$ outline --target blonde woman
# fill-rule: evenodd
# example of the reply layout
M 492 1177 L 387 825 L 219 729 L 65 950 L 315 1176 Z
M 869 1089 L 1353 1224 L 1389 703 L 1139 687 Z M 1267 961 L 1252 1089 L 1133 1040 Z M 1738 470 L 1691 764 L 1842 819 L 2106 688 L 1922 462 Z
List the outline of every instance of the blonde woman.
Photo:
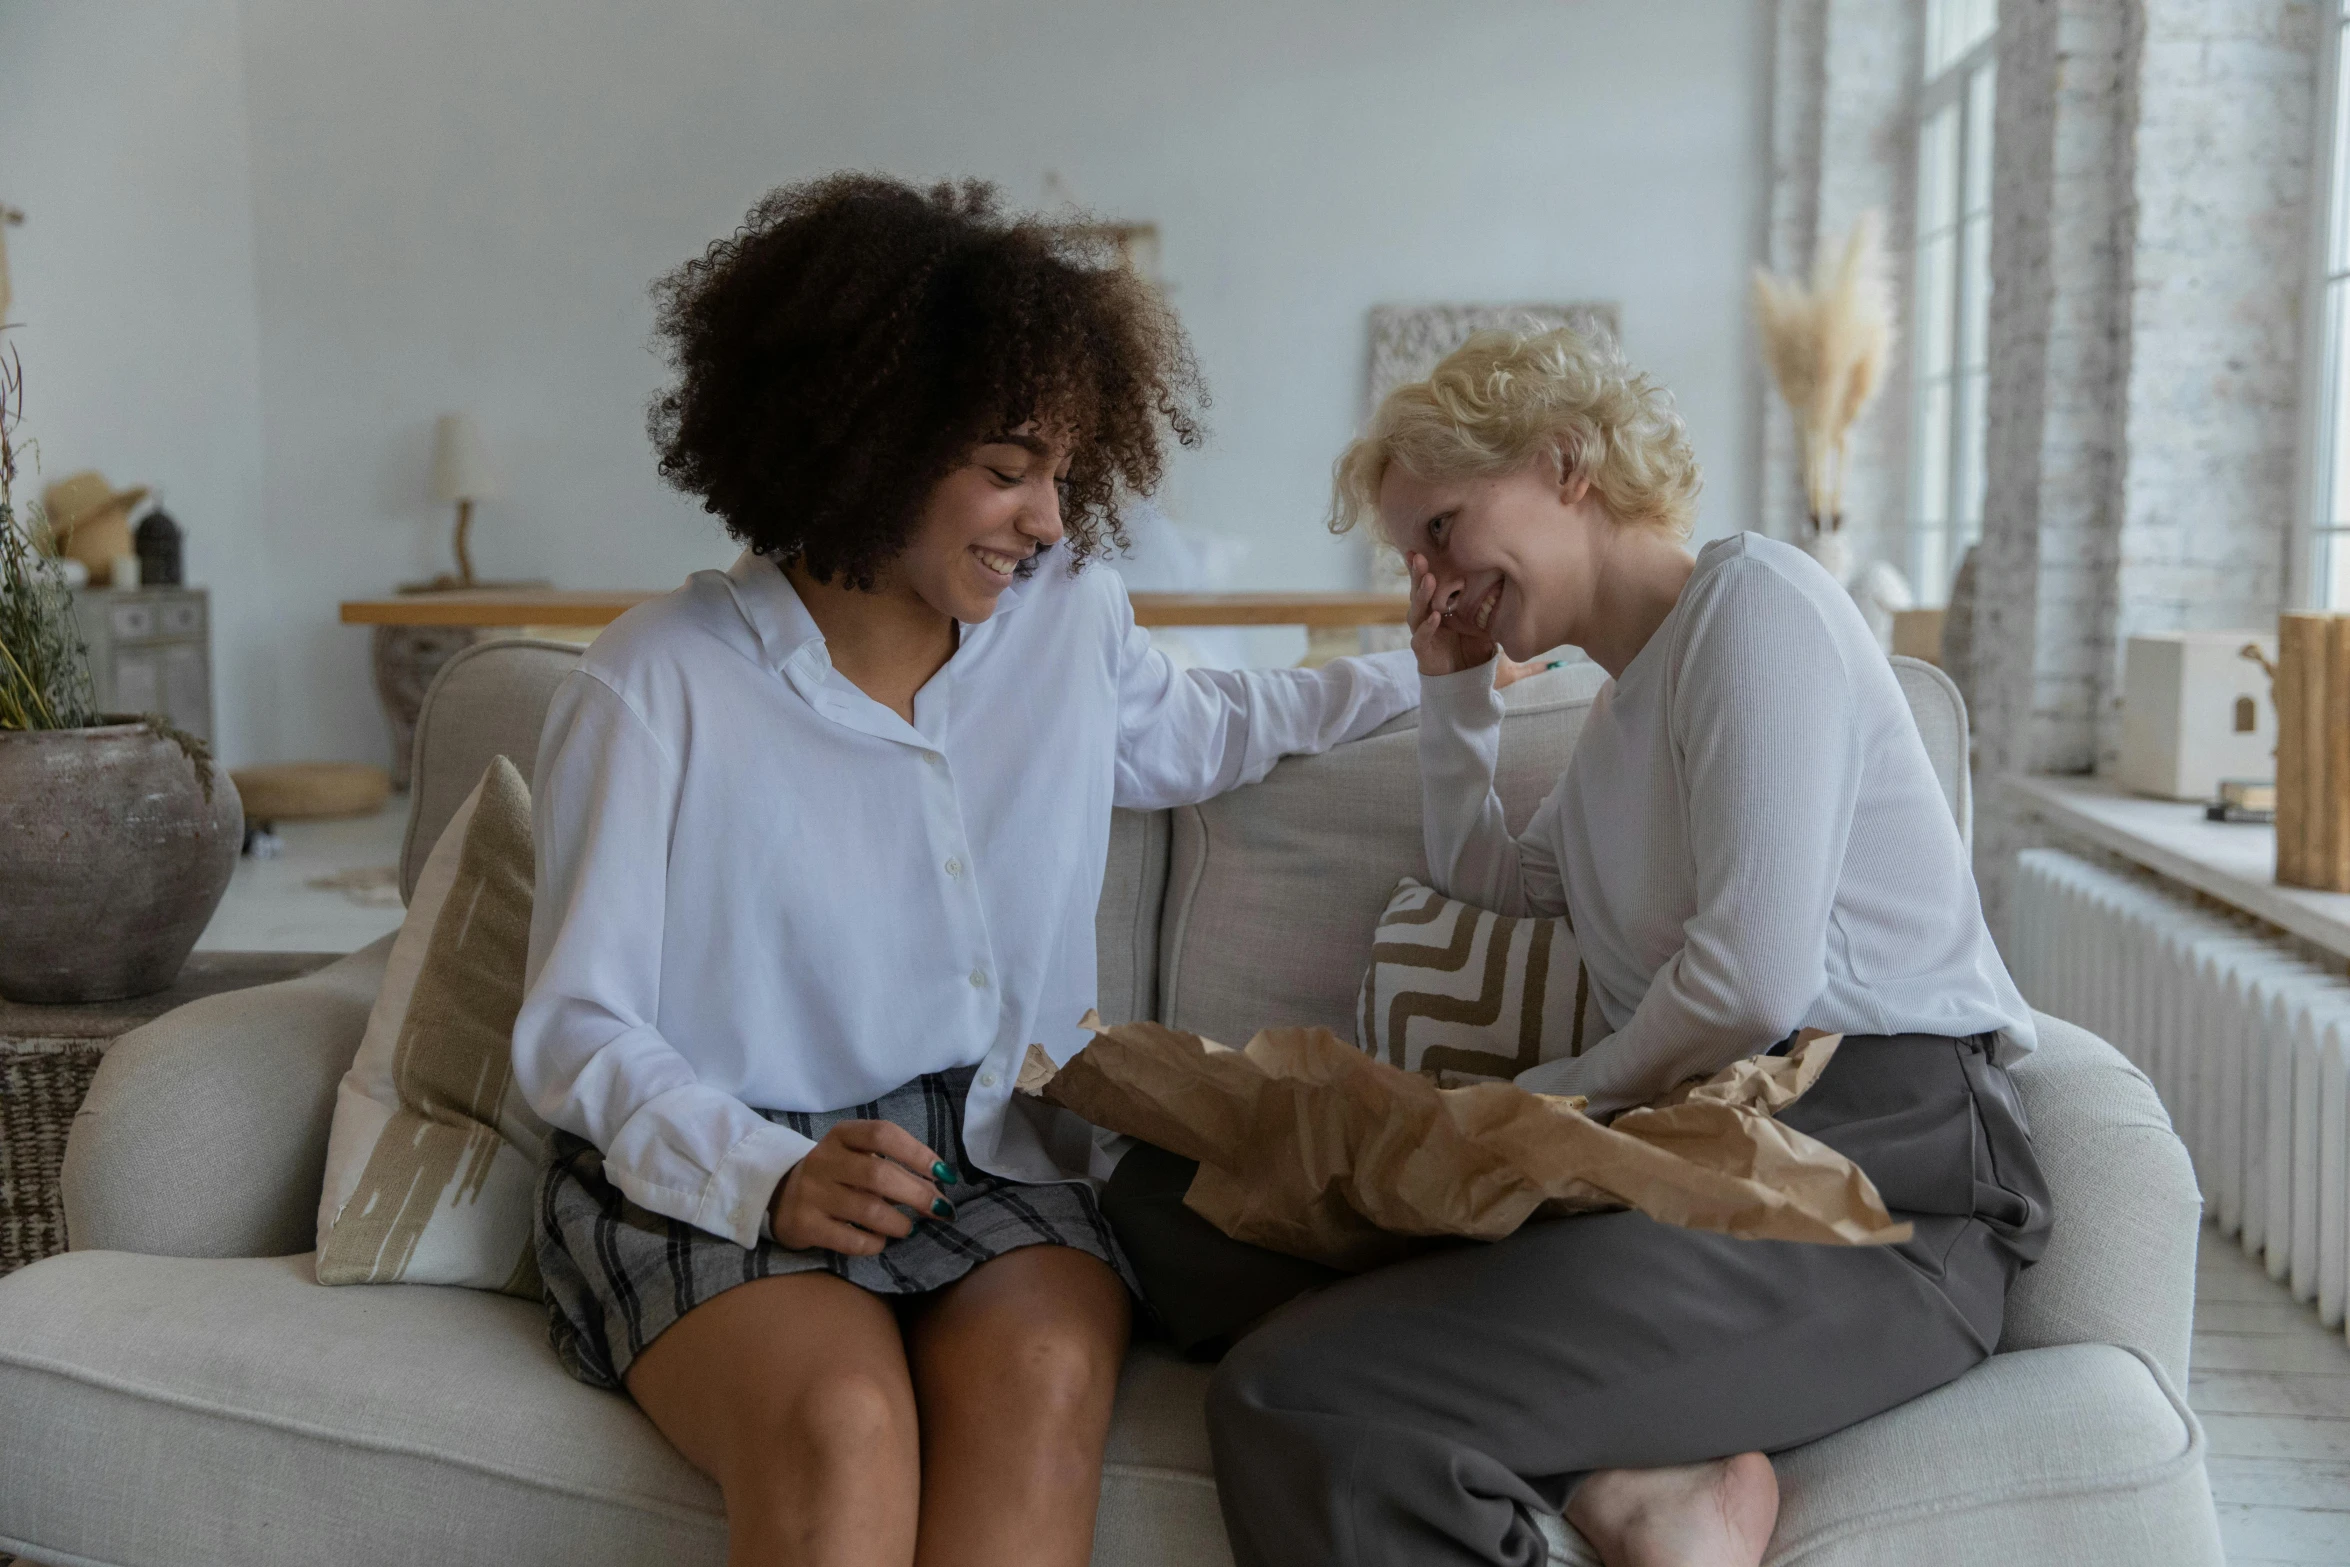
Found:
M 1771 1534 L 1779 1501 L 1769 1452 L 1816 1439 L 1950 1381 L 1993 1351 L 2009 1282 L 2044 1246 L 2049 1208 L 2008 1066 L 2033 1046 L 2031 1019 L 1986 931 L 1968 861 L 1894 674 L 1846 594 L 1805 554 L 1749 533 L 1685 549 L 1700 479 L 1684 426 L 1663 390 L 1600 346 L 1561 332 L 1482 336 L 1385 402 L 1337 467 L 1336 527 L 1370 514 L 1412 567 L 1427 861 L 1443 892 L 1512 915 L 1571 915 L 1610 1034 L 1580 1057 L 1535 1068 L 1521 1083 L 1588 1098 L 1602 1117 L 1818 1027 L 1847 1035 L 1827 1074 L 1781 1118 L 1853 1157 L 1916 1235 L 1901 1247 L 1849 1248 L 1731 1240 L 1621 1213 L 1534 1223 L 1503 1243 L 1445 1250 L 1311 1295 L 1241 1342 L 1217 1373 L 1209 1410 L 1225 1513 L 1241 1567 L 1542 1562 L 1536 1512 L 1561 1509 L 1613 1567 L 1755 1567 Z M 1582 648 L 1610 675 L 1556 790 L 1515 837 L 1492 787 L 1500 725 L 1495 650 L 1524 658 L 1564 643 Z

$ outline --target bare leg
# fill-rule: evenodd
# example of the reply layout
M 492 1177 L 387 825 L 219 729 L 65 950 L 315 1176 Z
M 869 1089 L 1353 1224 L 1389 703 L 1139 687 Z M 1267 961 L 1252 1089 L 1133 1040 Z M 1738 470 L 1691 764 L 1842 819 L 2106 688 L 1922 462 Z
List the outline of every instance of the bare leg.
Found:
M 730 1567 L 905 1567 L 912 1562 L 921 1483 L 916 1407 L 900 1331 L 888 1304 L 829 1273 L 802 1273 L 736 1285 L 697 1307 L 656 1338 L 628 1370 L 627 1385 L 637 1404 L 680 1452 L 722 1486 L 728 1513 Z
M 1128 1294 L 1109 1266 L 1073 1248 L 1036 1244 L 984 1263 L 947 1290 L 910 1325 L 906 1341 L 921 1413 L 922 1491 L 918 1561 L 925 1567 L 1084 1567 L 1090 1556 L 1105 1442 L 1131 1320 Z
M 1779 1502 L 1775 1473 L 1766 1455 L 1751 1451 L 1725 1460 L 1655 1469 L 1598 1471 L 1583 1481 L 1568 1505 L 1566 1518 L 1589 1540 L 1607 1567 L 1758 1567 L 1775 1522 Z

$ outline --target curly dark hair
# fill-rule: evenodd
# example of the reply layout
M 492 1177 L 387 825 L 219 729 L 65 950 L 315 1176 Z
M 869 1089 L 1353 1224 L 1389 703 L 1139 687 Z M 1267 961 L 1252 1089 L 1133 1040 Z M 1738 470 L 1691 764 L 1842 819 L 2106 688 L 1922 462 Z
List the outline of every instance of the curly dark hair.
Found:
M 1067 435 L 1073 446 L 1061 509 L 1073 564 L 1126 541 L 1117 511 L 1124 498 L 1154 491 L 1164 474 L 1168 434 L 1187 447 L 1199 444 L 1205 396 L 1185 335 L 1153 287 L 1111 257 L 1095 226 L 1005 218 L 995 188 L 977 180 L 919 190 L 885 177 L 848 173 L 774 190 L 753 208 L 740 229 L 655 284 L 659 329 L 678 379 L 650 405 L 648 424 L 664 478 L 723 520 L 730 533 L 761 554 L 870 591 L 878 571 L 905 547 L 929 490 L 979 443 L 1032 421 Z

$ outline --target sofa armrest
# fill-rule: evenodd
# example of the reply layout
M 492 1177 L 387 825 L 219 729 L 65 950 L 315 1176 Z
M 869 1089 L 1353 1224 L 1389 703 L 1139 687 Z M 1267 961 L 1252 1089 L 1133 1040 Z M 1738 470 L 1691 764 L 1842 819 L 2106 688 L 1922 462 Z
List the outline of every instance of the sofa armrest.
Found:
M 2039 1047 L 2015 1068 L 2015 1076 L 2051 1196 L 2054 1228 L 2043 1260 L 2022 1274 L 2010 1294 L 2001 1351 L 2071 1343 L 2107 1343 L 2135 1350 L 2160 1364 L 2175 1386 L 2186 1387 L 2202 1202 L 2189 1157 L 2150 1081 L 2107 1042 L 2073 1025 L 2036 1012 Z
M 202 998 L 122 1036 L 107 1052 L 71 1130 L 61 1173 L 70 1247 L 193 1257 L 285 1255 L 312 1249 L 328 1134 L 338 1084 L 357 1052 L 394 937 L 387 936 L 323 969 L 290 981 Z

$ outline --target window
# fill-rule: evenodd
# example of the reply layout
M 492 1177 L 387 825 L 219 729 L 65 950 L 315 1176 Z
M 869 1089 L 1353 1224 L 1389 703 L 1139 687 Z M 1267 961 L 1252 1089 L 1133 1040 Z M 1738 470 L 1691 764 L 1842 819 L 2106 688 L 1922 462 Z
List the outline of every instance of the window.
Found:
M 1913 365 L 1909 540 L 1910 567 L 1921 603 L 1943 603 L 1964 550 L 1980 536 L 1983 504 L 1992 141 L 1997 0 L 1926 0 L 1923 83 L 1919 102 L 1916 243 L 1913 274 Z
M 2350 610 L 2350 341 L 2350 200 L 2346 200 L 2346 170 L 2350 170 L 2350 115 L 2345 112 L 2343 52 L 2350 49 L 2350 21 L 2339 4 L 2327 7 L 2333 15 L 2327 76 L 2332 113 L 2319 116 L 2324 143 L 2318 151 L 2324 217 L 2317 246 L 2318 297 L 2312 315 L 2320 335 L 2312 350 L 2307 442 L 2306 544 L 2296 576 L 2295 595 L 2308 608 Z

